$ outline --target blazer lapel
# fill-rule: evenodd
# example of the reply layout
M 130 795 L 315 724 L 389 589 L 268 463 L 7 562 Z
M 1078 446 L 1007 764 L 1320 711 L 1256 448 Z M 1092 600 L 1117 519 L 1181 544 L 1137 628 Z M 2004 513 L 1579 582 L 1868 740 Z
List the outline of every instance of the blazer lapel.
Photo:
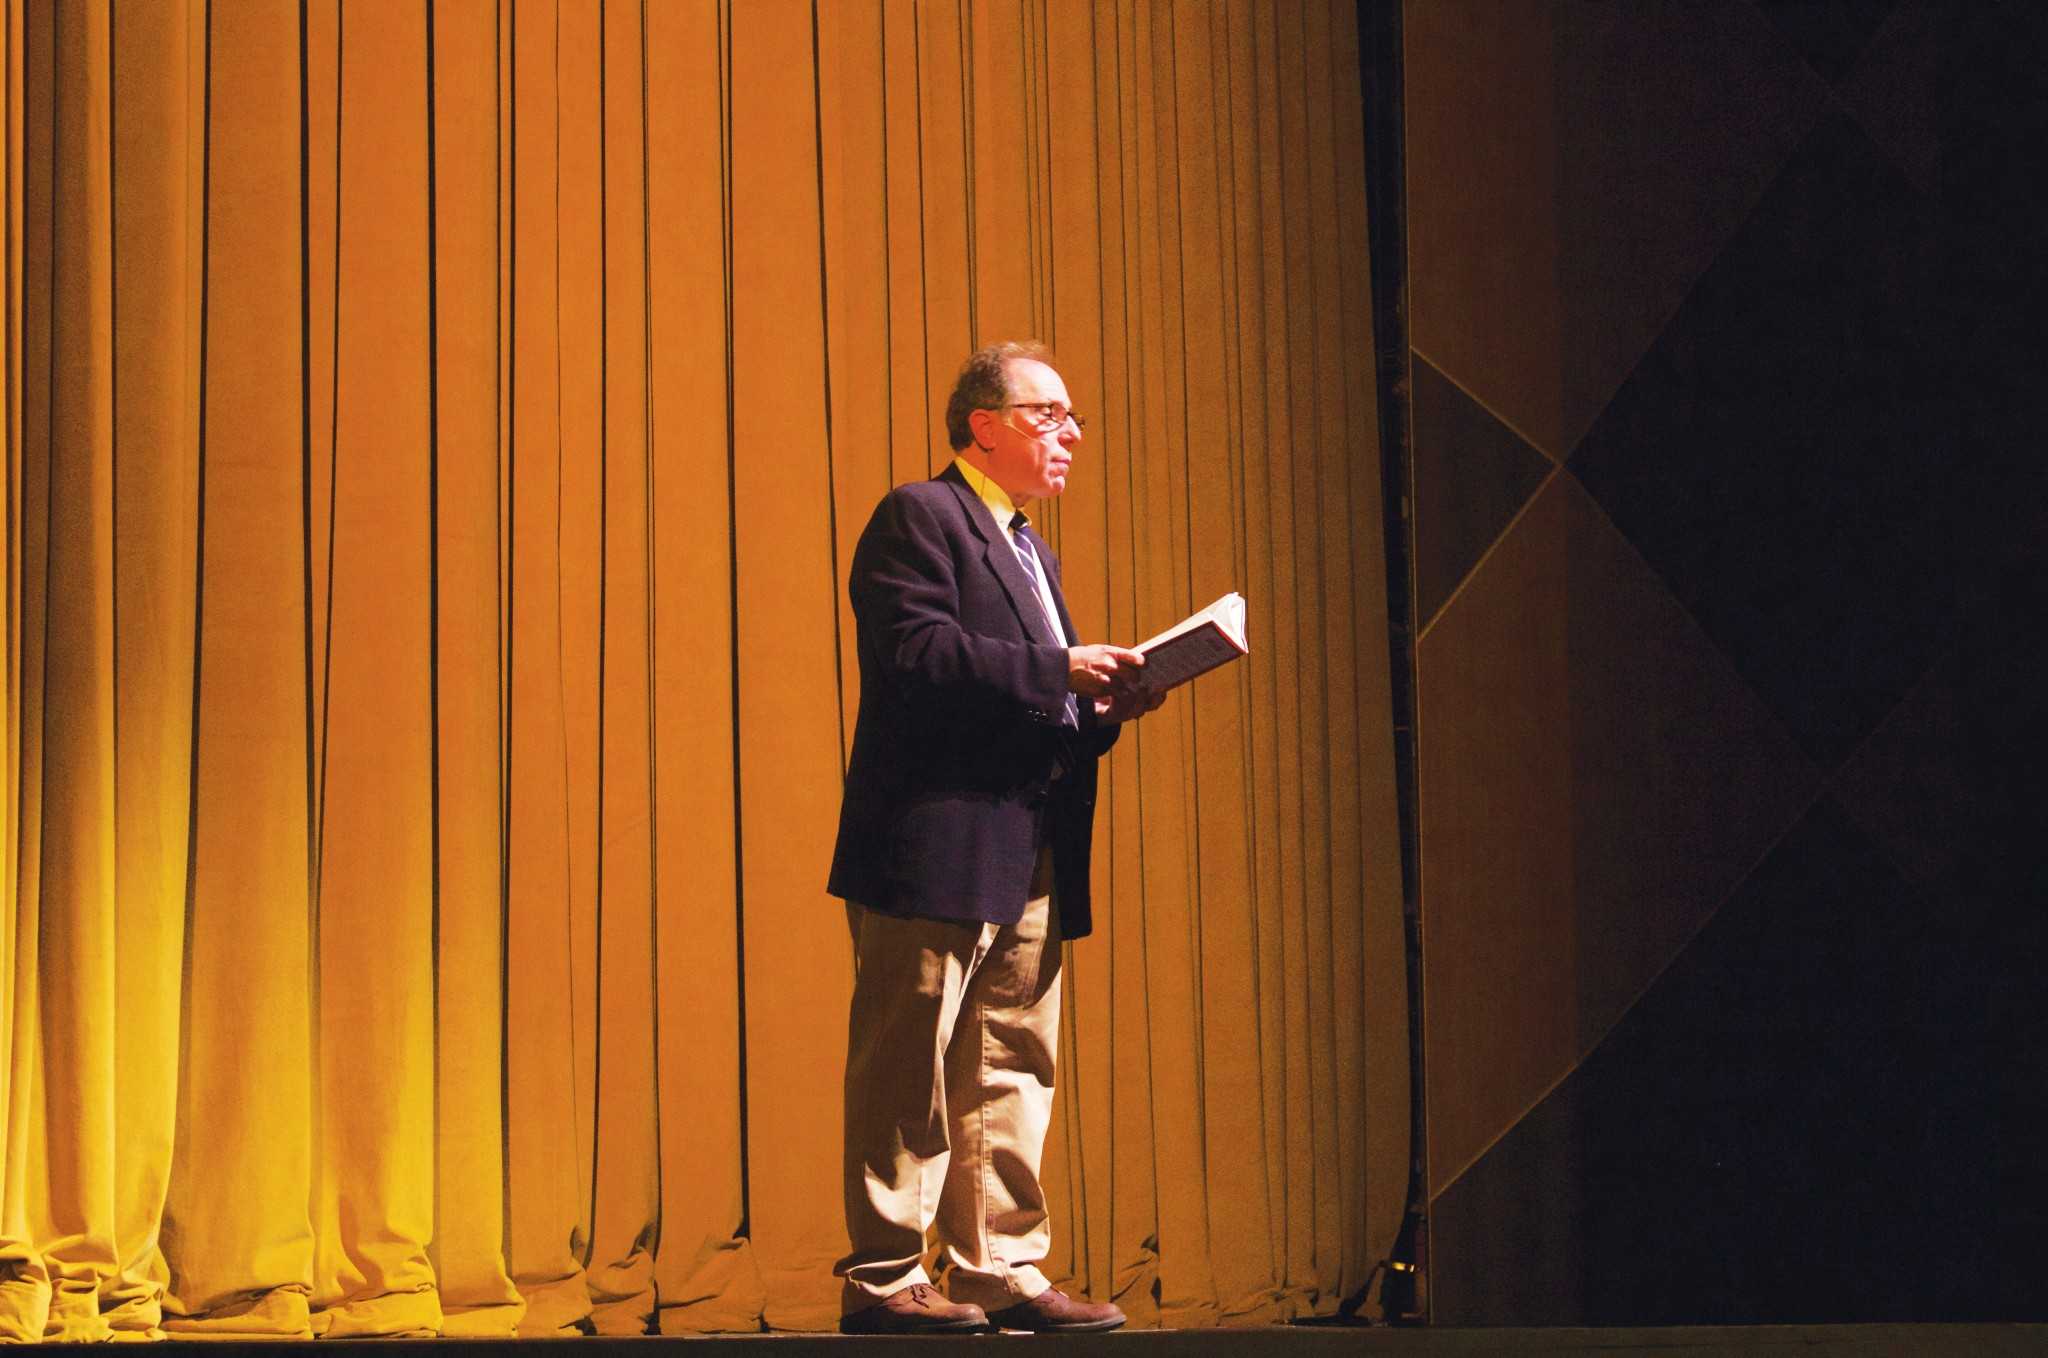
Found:
M 949 485 L 959 499 L 971 530 L 982 539 L 984 560 L 1001 584 L 1024 635 L 1031 640 L 1044 640 L 1048 631 L 1034 585 L 1008 539 L 992 527 L 990 511 L 951 465 L 937 479 Z M 1065 607 L 1061 604 L 1063 623 Z

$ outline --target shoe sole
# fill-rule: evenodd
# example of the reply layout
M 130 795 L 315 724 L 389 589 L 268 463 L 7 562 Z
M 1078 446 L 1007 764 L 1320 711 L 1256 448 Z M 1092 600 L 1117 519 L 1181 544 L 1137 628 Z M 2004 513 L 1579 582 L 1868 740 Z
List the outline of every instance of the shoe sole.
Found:
M 1029 1329 L 995 1324 L 996 1332 L 1006 1334 L 1068 1334 L 1109 1332 L 1123 1327 L 1125 1320 L 1095 1322 L 1048 1326 L 1041 1329 Z
M 991 1331 L 993 1327 L 988 1324 L 968 1321 L 939 1323 L 916 1326 L 849 1327 L 842 1322 L 838 1333 L 848 1336 L 880 1336 L 897 1337 L 927 1335 L 948 1335 L 977 1334 Z

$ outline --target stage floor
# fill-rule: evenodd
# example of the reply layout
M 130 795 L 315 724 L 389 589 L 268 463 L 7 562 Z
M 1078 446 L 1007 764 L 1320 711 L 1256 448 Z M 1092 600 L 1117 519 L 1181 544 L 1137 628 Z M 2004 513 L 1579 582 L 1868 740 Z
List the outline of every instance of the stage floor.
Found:
M 1597 1355 L 1602 1358 L 1649 1354 L 1659 1358 L 1733 1358 L 1737 1355 L 1795 1358 L 1993 1358 L 2048 1353 L 2048 1323 L 2041 1324 L 1760 1326 L 1581 1329 L 1284 1327 L 1167 1331 L 1143 1330 L 1059 1337 L 1015 1335 L 909 1339 L 790 1334 L 665 1338 L 496 1341 L 434 1340 L 319 1341 L 319 1350 L 360 1350 L 350 1358 L 440 1358 L 485 1358 L 490 1350 L 503 1350 L 514 1358 L 560 1349 L 567 1358 L 668 1358 L 661 1349 L 677 1348 L 676 1358 L 795 1358 L 857 1358 L 861 1355 L 906 1352 L 925 1358 L 990 1358 L 995 1350 L 1027 1349 L 1038 1358 L 1377 1358 L 1388 1355 L 1464 1358 L 1475 1355 Z M 178 1344 L 204 1350 L 209 1358 L 306 1358 L 304 1343 L 215 1343 Z

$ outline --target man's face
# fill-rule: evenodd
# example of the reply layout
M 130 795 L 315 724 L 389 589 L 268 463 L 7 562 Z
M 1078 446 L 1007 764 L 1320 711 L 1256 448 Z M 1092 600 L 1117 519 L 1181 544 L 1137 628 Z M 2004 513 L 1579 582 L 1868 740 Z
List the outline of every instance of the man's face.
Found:
M 1051 405 L 1063 412 L 1071 408 L 1067 391 L 1057 371 L 1044 363 L 1029 359 L 1015 359 L 1007 367 L 1010 390 L 1009 408 L 978 413 L 987 417 L 975 419 L 976 432 L 988 455 L 988 475 L 1018 503 L 1057 496 L 1065 487 L 1074 449 L 1083 434 L 1071 418 L 1051 426 L 1045 405 Z

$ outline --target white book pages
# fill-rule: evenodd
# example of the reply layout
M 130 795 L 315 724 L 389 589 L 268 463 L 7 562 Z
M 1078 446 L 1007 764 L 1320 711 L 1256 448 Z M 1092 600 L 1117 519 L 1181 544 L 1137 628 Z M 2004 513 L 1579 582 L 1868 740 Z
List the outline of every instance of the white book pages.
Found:
M 1197 613 L 1135 647 L 1147 657 L 1142 680 L 1144 688 L 1156 692 L 1174 687 L 1249 652 L 1245 627 L 1245 599 L 1232 591 Z

